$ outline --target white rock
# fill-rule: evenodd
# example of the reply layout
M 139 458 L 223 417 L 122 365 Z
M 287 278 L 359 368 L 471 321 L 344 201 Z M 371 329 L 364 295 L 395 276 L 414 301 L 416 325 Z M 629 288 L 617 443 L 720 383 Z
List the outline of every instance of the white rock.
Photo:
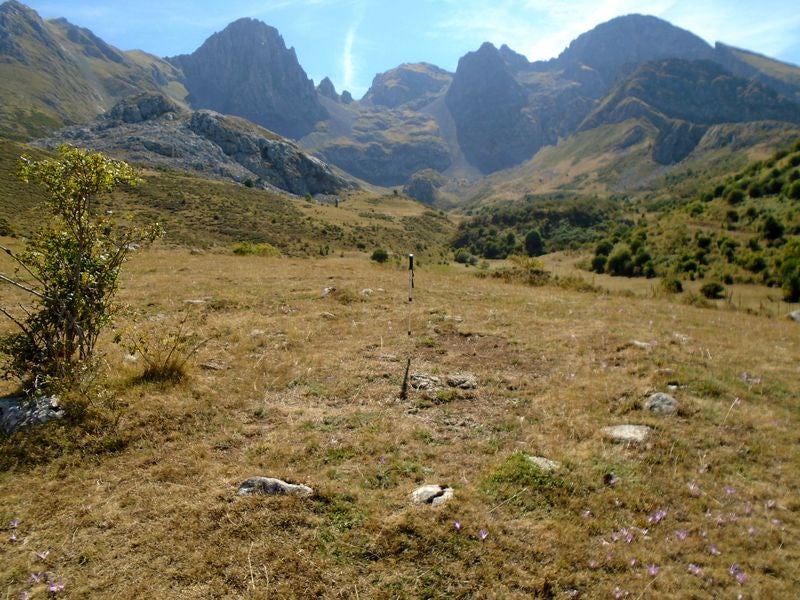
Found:
M 796 322 L 800 322 L 800 309 L 793 311 L 788 314 L 788 318 L 795 321 Z
M 643 425 L 635 425 L 625 424 L 603 428 L 602 432 L 605 437 L 612 441 L 620 443 L 640 443 L 645 441 L 651 432 L 651 428 Z
M 422 486 L 411 493 L 411 499 L 414 504 L 429 504 L 433 506 L 438 506 L 453 498 L 453 489 L 449 487 L 444 487 L 434 484 Z
M 549 459 L 544 457 L 538 456 L 527 456 L 527 459 L 535 465 L 541 470 L 545 472 L 550 472 L 558 470 L 561 466 L 561 463 Z

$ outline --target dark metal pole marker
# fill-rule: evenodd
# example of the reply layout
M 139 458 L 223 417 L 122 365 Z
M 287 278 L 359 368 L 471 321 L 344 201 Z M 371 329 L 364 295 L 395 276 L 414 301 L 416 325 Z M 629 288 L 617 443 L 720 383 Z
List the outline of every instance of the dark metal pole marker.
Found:
M 411 336 L 411 305 L 413 301 L 414 277 L 414 257 L 413 253 L 408 255 L 409 261 L 409 291 L 408 300 L 409 304 L 408 325 L 408 335 Z

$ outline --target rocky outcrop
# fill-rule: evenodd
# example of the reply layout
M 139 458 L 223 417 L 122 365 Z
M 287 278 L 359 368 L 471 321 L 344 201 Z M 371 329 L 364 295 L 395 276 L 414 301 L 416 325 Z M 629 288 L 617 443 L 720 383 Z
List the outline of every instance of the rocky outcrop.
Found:
M 327 160 L 353 175 L 377 185 L 392 186 L 404 184 L 413 173 L 427 168 L 442 171 L 450 167 L 451 159 L 448 149 L 441 139 L 431 136 L 416 139 L 412 137 L 406 140 L 390 140 L 378 135 L 374 141 L 358 142 L 347 140 L 336 141 L 325 146 L 320 152 Z
M 443 91 L 452 79 L 452 74 L 431 64 L 426 63 L 402 64 L 401 66 L 383 73 L 376 75 L 363 101 L 371 104 L 393 108 L 412 102 L 418 107 L 424 106 Z
M 242 119 L 205 110 L 191 112 L 164 96 L 155 94 L 142 94 L 122 101 L 90 125 L 69 128 L 37 143 L 50 149 L 66 142 L 105 152 L 138 163 L 189 171 L 200 171 L 210 175 L 228 178 L 244 183 L 274 187 L 297 195 L 337 193 L 354 185 L 333 172 L 327 164 L 303 151 L 292 142 Z
M 337 93 L 334 85 L 331 80 L 326 76 L 319 84 L 316 89 L 318 93 L 322 96 L 338 102 L 340 98 L 339 94 Z
M 294 49 L 287 49 L 282 38 L 276 29 L 256 20 L 245 18 L 233 22 L 222 31 L 211 36 L 194 53 L 170 58 L 171 62 L 182 69 L 189 94 L 188 99 L 193 108 L 203 108 L 242 117 L 285 136 L 298 139 L 310 132 L 317 122 L 327 117 L 327 112 L 319 102 L 313 84 L 299 64 Z
M 437 189 L 446 183 L 444 177 L 439 173 L 431 169 L 426 169 L 414 174 L 403 187 L 403 193 L 408 196 L 426 204 L 434 204 L 437 199 Z
M 531 157 L 544 144 L 542 125 L 528 111 L 528 95 L 524 87 L 516 80 L 507 63 L 492 44 L 484 43 L 478 51 L 470 53 L 460 59 L 456 73 L 446 95 L 446 103 L 455 122 L 459 146 L 470 163 L 484 173 L 488 173 L 516 165 Z
M 684 158 L 697 146 L 710 125 L 757 121 L 777 121 L 800 123 L 800 104 L 778 94 L 772 89 L 756 81 L 735 76 L 714 61 L 670 59 L 647 63 L 639 67 L 629 76 L 620 82 L 604 101 L 581 125 L 579 130 L 587 130 L 601 125 L 620 122 L 633 118 L 643 118 L 655 125 L 659 132 L 653 151 L 653 157 L 659 164 L 672 164 Z

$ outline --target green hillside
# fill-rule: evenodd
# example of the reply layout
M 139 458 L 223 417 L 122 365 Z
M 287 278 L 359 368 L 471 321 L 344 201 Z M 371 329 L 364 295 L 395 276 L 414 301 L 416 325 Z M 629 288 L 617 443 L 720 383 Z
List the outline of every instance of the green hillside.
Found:
M 347 251 L 370 251 L 380 246 L 398 254 L 413 252 L 430 261 L 438 262 L 449 258 L 448 241 L 455 227 L 445 214 L 400 195 L 382 196 L 365 192 L 356 192 L 341 198 L 337 207 L 335 199 L 299 198 L 222 181 L 212 180 L 175 171 L 143 169 L 141 173 L 142 182 L 137 188 L 116 192 L 112 198 L 96 208 L 126 217 L 131 215 L 148 222 L 156 220 L 162 223 L 166 231 L 164 243 L 201 248 L 229 248 L 244 242 L 269 243 L 285 254 L 298 256 L 325 255 Z M 0 144 L 0 223 L 6 234 L 31 235 L 42 218 L 41 199 L 37 189 L 20 182 L 15 175 L 16 164 L 21 154 L 43 154 L 18 142 L 9 141 Z

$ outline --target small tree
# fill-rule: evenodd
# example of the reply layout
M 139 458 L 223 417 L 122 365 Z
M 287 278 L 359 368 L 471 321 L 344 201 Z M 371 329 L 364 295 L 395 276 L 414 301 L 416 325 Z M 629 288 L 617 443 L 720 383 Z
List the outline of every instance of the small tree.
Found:
M 526 253 L 530 256 L 535 257 L 544 254 L 544 244 L 540 232 L 534 228 L 526 234 L 524 242 Z
M 37 388 L 72 384 L 83 367 L 90 365 L 98 337 L 111 320 L 114 310 L 113 298 L 118 288 L 120 268 L 134 243 L 153 240 L 161 233 L 158 224 L 143 229 L 120 226 L 106 217 L 94 214 L 94 201 L 99 195 L 111 192 L 119 184 L 135 185 L 137 181 L 135 171 L 126 163 L 108 158 L 103 154 L 62 146 L 56 159 L 33 161 L 24 155 L 19 161 L 18 174 L 23 181 L 36 183 L 45 189 L 47 208 L 52 220 L 18 254 L 0 246 L 17 263 L 13 276 L 0 274 L 0 279 L 30 294 L 33 299 L 32 306 L 23 308 L 23 313 L 15 316 L 8 307 L 0 307 L 0 311 L 18 326 L 19 331 L 0 338 L 0 354 L 5 360 L 5 377 L 14 376 L 26 386 Z

